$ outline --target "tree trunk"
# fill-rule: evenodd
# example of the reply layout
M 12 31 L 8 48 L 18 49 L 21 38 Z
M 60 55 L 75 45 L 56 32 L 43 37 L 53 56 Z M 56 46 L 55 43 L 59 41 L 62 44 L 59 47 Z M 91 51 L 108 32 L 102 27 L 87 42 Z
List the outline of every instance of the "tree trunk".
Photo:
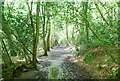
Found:
M 53 22 L 54 22 L 51 18 L 51 31 L 50 40 L 53 40 L 51 41 L 50 42 L 51 48 L 55 47 L 54 46 L 54 31 Z
M 3 53 L 2 56 L 6 66 L 9 66 L 13 64 L 8 52 L 8 50 L 7 50 L 6 45 L 5 45 L 4 40 L 2 40 L 2 47 L 4 51 L 6 51 Z M 7 52 L 5 53 L 5 52 Z
M 67 46 L 69 46 L 69 42 L 68 31 L 67 22 L 66 25 L 66 36 Z
M 40 23 L 39 25 L 40 21 L 40 16 L 39 18 L 40 10 L 40 2 L 37 2 L 36 15 L 36 27 L 35 40 L 35 44 L 33 52 L 33 65 L 36 69 L 36 62 L 37 62 L 36 58 L 37 50 L 39 39 L 39 29 Z
M 89 26 L 88 22 L 85 22 L 86 28 L 86 39 L 89 40 L 89 32 L 88 28 Z M 84 2 L 84 9 L 85 13 L 84 11 L 85 17 L 87 20 L 87 14 L 88 2 Z
M 26 62 L 26 64 L 31 63 L 31 59 L 30 56 L 29 56 L 25 46 L 21 45 L 23 46 L 23 49 L 24 53 L 23 54 L 25 58 Z
M 68 21 L 67 21 L 66 22 L 66 38 L 67 46 L 71 45 L 70 44 L 69 40 L 68 27 Z M 67 15 L 68 18 L 68 13 Z M 68 8 L 67 11 L 68 12 Z M 67 19 L 66 17 L 66 21 Z
M 48 26 L 47 24 L 48 28 L 48 32 L 47 41 L 47 51 L 50 51 L 50 37 L 51 29 L 50 24 L 51 24 L 49 20 L 49 17 L 48 19 Z
M 42 32 L 43 36 L 43 43 L 44 55 L 47 56 L 47 50 L 45 38 L 45 8 L 46 7 L 42 6 L 42 10 L 43 20 Z
M 35 27 L 33 22 L 32 11 L 32 1 L 31 4 L 31 9 L 28 2 L 26 2 L 28 7 L 30 20 L 32 29 L 33 29 L 33 33 L 32 31 L 33 35 L 33 53 L 35 50 L 35 39 L 36 41 L 35 34 Z M 34 52 L 33 55 L 31 56 L 34 56 Z
M 94 3 L 101 16 L 107 25 L 109 26 L 109 24 L 103 15 L 99 8 L 98 4 L 95 2 Z
M 36 14 L 36 33 L 35 31 L 35 27 L 33 22 L 32 11 L 32 3 L 34 2 L 31 2 L 31 9 L 30 7 L 28 1 L 27 3 L 29 12 L 29 16 L 30 18 L 31 24 L 33 31 L 33 50 L 32 59 L 32 63 L 35 69 L 36 69 L 36 65 L 37 59 L 36 61 L 37 48 L 38 43 L 39 39 L 39 20 L 40 6 L 40 2 L 37 3 Z
M 75 47 L 76 51 L 79 51 L 78 46 L 76 42 L 76 40 L 74 36 L 74 29 L 76 28 L 73 27 L 72 35 L 73 43 Z
M 2 29 L 6 35 L 8 44 L 9 45 L 10 55 L 15 56 L 17 55 L 16 51 L 14 49 L 14 43 L 13 43 L 10 31 L 8 27 L 10 26 L 6 25 L 4 14 L 4 2 L 2 2 Z M 9 14 L 10 16 L 10 13 Z

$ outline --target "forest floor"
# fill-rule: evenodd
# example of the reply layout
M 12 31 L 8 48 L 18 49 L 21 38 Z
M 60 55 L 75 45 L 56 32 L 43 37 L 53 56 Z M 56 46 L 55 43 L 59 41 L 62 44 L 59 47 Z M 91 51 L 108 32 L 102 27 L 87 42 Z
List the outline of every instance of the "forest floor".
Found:
M 37 63 L 38 69 L 39 70 L 33 70 L 26 72 L 21 73 L 18 77 L 15 78 L 19 79 L 17 78 L 22 79 L 95 79 L 95 76 L 92 76 L 92 73 L 85 68 L 81 65 L 80 64 L 78 61 L 77 57 L 73 55 L 73 52 L 75 52 L 75 50 L 73 46 L 67 47 L 64 45 L 59 45 L 61 46 L 56 46 L 49 52 L 47 57 L 39 57 L 39 55 L 37 55 L 37 59 L 39 63 L 38 65 Z

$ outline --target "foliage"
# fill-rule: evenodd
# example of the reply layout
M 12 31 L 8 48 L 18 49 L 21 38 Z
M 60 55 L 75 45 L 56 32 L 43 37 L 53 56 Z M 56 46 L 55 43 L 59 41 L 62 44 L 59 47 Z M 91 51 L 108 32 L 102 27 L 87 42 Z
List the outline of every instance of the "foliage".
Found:
M 98 70 L 102 70 L 103 68 L 100 63 L 97 65 Z
M 105 78 L 109 79 L 113 79 L 119 77 L 120 68 L 118 68 L 116 69 L 111 71 L 110 75 L 109 75 Z
M 87 63 L 89 63 L 94 59 L 95 55 L 93 54 L 86 54 L 84 58 L 84 62 Z
M 80 56 L 80 52 L 76 52 L 78 51 L 74 52 L 74 53 L 76 56 Z
M 18 64 L 14 64 L 16 65 L 12 65 L 7 68 L 2 69 L 3 72 L 9 71 L 14 69 L 20 65 Z
M 89 48 L 84 46 L 84 47 L 81 48 L 80 51 L 76 52 L 75 53 L 76 56 L 80 56 L 80 59 L 82 59 L 84 64 L 86 65 L 87 64 L 90 68 L 92 70 L 98 71 L 96 72 L 99 73 L 99 76 L 103 76 L 103 78 L 110 79 L 114 79 L 119 77 L 119 67 L 118 63 L 114 62 L 117 61 L 118 61 L 118 54 L 117 50 L 119 50 L 114 46 L 115 47 L 110 47 L 108 48 L 108 46 L 105 47 L 100 46 L 98 47 L 99 46 L 95 47 L 89 47 Z M 111 56 L 108 55 L 110 54 Z M 107 49 L 104 48 L 106 48 L 107 47 Z M 112 59 L 111 57 L 112 55 Z
M 93 60 L 97 58 L 97 54 L 102 53 L 99 55 L 105 55 L 105 56 L 110 58 L 108 64 L 113 64 L 112 62 L 116 63 L 119 57 L 112 55 L 117 53 L 108 48 L 113 46 L 115 49 L 118 45 L 119 41 L 118 40 L 118 24 L 119 20 L 117 18 L 118 13 L 119 15 L 118 10 L 117 10 L 119 6 L 117 2 L 104 2 L 98 1 L 94 2 L 78 2 L 80 3 L 74 2 L 32 2 L 28 0 L 28 1 L 24 2 L 24 0 L 22 2 L 18 1 L 9 2 L 8 0 L 4 1 L 6 2 L 2 2 L 2 11 L 3 9 L 2 16 L 2 30 L 0 30 L 2 33 L 2 40 L 3 64 L 6 64 L 7 68 L 9 66 L 11 67 L 5 69 L 7 69 L 16 68 L 11 64 L 17 63 L 13 61 L 13 58 L 18 57 L 22 57 L 26 64 L 33 64 L 34 68 L 38 67 L 36 66 L 37 62 L 36 57 L 39 51 L 40 50 L 37 49 L 42 48 L 43 54 L 43 56 L 47 56 L 48 51 L 50 51 L 54 46 L 59 44 L 74 45 L 76 50 L 75 55 L 78 56 L 84 56 L 83 61 L 88 64 L 92 62 Z M 98 70 L 102 70 L 101 64 L 98 64 Z M 84 47 L 79 49 L 79 45 L 84 46 Z M 56 68 L 52 69 L 57 72 Z M 117 72 L 113 72 L 113 76 L 115 73 Z M 21 59 L 17 58 L 17 60 Z

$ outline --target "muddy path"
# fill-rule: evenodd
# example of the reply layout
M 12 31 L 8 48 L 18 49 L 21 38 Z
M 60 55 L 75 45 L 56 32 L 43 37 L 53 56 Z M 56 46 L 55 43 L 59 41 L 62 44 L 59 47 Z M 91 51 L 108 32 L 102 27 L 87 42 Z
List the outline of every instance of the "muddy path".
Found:
M 86 69 L 81 66 L 77 64 L 77 61 L 74 56 L 73 53 L 75 50 L 73 46 L 69 47 L 67 47 L 64 45 L 59 45 L 61 46 L 56 46 L 50 51 L 52 52 L 49 52 L 47 57 L 43 58 L 39 57 L 36 59 L 40 62 L 36 65 L 38 66 L 38 70 L 34 70 L 27 72 L 22 73 L 19 77 L 16 78 L 23 79 L 93 79 L 93 77 Z

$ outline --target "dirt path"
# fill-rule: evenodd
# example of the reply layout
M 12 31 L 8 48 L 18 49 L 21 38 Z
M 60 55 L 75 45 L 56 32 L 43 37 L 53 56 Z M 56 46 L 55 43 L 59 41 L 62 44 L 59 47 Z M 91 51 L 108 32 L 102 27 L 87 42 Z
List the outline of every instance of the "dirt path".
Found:
M 36 65 L 38 65 L 38 71 L 34 71 L 23 73 L 19 76 L 19 78 L 26 79 L 26 78 L 39 79 L 90 79 L 93 77 L 89 74 L 90 73 L 86 71 L 86 69 L 81 66 L 77 65 L 76 61 L 77 63 L 77 61 L 73 55 L 74 50 L 75 51 L 73 47 L 74 46 L 69 47 L 69 48 L 64 45 L 59 45 L 61 46 L 56 46 L 51 50 L 52 51 L 48 53 L 48 57 L 44 58 L 42 58 L 38 57 L 37 59 L 39 62 L 40 63 Z

